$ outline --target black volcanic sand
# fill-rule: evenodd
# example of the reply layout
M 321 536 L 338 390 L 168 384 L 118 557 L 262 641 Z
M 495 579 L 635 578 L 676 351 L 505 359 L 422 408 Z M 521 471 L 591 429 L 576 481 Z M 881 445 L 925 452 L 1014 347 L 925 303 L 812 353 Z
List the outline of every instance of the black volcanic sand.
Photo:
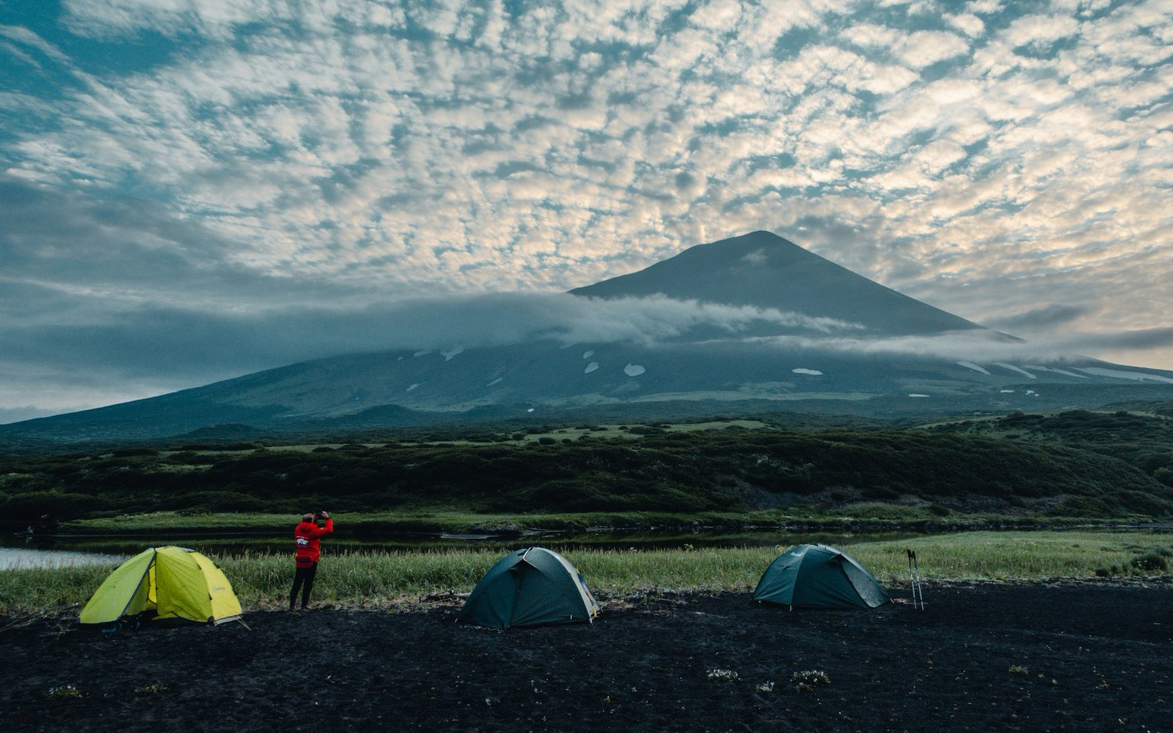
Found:
M 497 632 L 456 626 L 457 603 L 430 602 L 408 612 L 321 610 L 300 614 L 258 612 L 247 615 L 249 626 L 186 626 L 102 634 L 60 621 L 0 619 L 0 690 L 5 728 L 21 730 L 282 730 L 375 730 L 403 728 L 474 731 L 566 730 L 710 731 L 737 730 L 1173 730 L 1173 588 L 1085 584 L 1074 586 L 930 586 L 926 612 L 899 603 L 869 612 L 797 612 L 751 605 L 744 594 L 680 595 L 611 599 L 595 624 Z M 830 682 L 799 692 L 790 679 L 805 669 L 825 672 Z M 710 678 L 711 669 L 737 672 L 732 682 Z

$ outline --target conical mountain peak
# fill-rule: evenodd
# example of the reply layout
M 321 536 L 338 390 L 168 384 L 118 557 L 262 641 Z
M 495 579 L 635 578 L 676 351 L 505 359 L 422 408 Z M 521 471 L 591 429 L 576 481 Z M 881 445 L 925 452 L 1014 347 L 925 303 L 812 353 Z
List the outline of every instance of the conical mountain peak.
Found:
M 664 296 L 685 300 L 773 309 L 816 317 L 828 317 L 864 326 L 871 335 L 925 335 L 978 328 L 976 324 L 905 296 L 831 262 L 783 238 L 764 230 L 692 247 L 671 258 L 634 273 L 624 275 L 570 291 L 576 295 L 601 298 Z

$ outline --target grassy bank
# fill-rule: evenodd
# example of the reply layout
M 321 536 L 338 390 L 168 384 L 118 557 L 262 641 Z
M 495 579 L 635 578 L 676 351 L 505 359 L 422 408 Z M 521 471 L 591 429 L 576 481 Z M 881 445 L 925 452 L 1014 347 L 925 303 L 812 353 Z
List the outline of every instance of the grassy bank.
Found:
M 1051 578 L 1133 578 L 1168 573 L 1173 566 L 1173 535 L 1130 532 L 978 532 L 924 537 L 897 542 L 870 542 L 851 545 L 850 553 L 890 588 L 899 588 L 907 579 L 906 547 L 917 551 L 923 577 L 930 583 L 945 580 L 992 580 L 1027 581 Z M 352 607 L 391 607 L 434 592 L 467 592 L 500 557 L 500 552 L 446 550 L 441 552 L 363 553 L 326 557 L 314 591 L 317 602 Z M 630 551 L 592 550 L 566 552 L 595 592 L 605 597 L 652 589 L 682 591 L 750 591 L 771 560 L 784 548 L 749 548 L 691 549 L 687 545 L 675 550 Z M 0 614 L 77 612 L 110 571 L 110 567 L 68 567 L 57 569 L 25 569 L 0 572 Z M 280 607 L 292 575 L 292 564 L 287 554 L 247 554 L 214 558 L 229 577 L 246 611 Z

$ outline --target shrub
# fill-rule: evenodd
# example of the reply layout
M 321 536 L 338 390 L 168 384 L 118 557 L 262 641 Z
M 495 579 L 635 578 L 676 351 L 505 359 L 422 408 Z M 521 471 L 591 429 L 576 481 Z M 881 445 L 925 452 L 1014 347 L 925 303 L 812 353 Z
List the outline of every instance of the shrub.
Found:
M 862 496 L 871 499 L 881 499 L 892 500 L 900 498 L 899 492 L 887 487 L 869 487 L 862 490 Z
M 257 512 L 272 509 L 269 503 L 251 495 L 230 491 L 204 491 L 190 494 L 173 503 L 174 508 L 193 510 L 210 513 L 225 512 Z
M 46 514 L 53 515 L 62 519 L 69 519 L 81 517 L 109 508 L 109 503 L 103 498 L 85 494 L 48 491 L 39 491 L 12 495 L 0 504 L 0 512 L 5 518 L 26 521 L 38 518 Z
M 1164 572 L 1168 570 L 1169 564 L 1167 558 L 1158 552 L 1154 551 L 1146 553 L 1135 558 L 1131 562 L 1132 567 L 1138 570 L 1156 572 Z
M 115 457 L 157 456 L 158 451 L 150 448 L 127 448 L 113 450 L 111 454 Z

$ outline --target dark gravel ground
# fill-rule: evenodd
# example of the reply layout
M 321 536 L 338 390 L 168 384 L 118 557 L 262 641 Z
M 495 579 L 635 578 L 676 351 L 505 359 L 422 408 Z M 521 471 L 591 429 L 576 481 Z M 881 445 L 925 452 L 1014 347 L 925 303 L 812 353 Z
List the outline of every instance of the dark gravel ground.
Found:
M 352 730 L 415 729 L 477 731 L 574 730 L 680 731 L 1077 730 L 1173 731 L 1173 587 L 1081 584 L 1072 586 L 1023 585 L 933 586 L 924 612 L 899 603 L 868 612 L 795 611 L 751 605 L 744 594 L 678 595 L 610 599 L 595 624 L 497 632 L 455 626 L 458 603 L 432 602 L 406 612 L 319 610 L 300 614 L 256 612 L 246 622 L 214 628 L 195 625 L 102 633 L 54 619 L 0 619 L 0 700 L 6 729 L 39 731 Z M 800 692 L 791 678 L 802 671 L 822 671 L 830 681 Z M 734 671 L 737 679 L 717 680 L 714 670 Z

